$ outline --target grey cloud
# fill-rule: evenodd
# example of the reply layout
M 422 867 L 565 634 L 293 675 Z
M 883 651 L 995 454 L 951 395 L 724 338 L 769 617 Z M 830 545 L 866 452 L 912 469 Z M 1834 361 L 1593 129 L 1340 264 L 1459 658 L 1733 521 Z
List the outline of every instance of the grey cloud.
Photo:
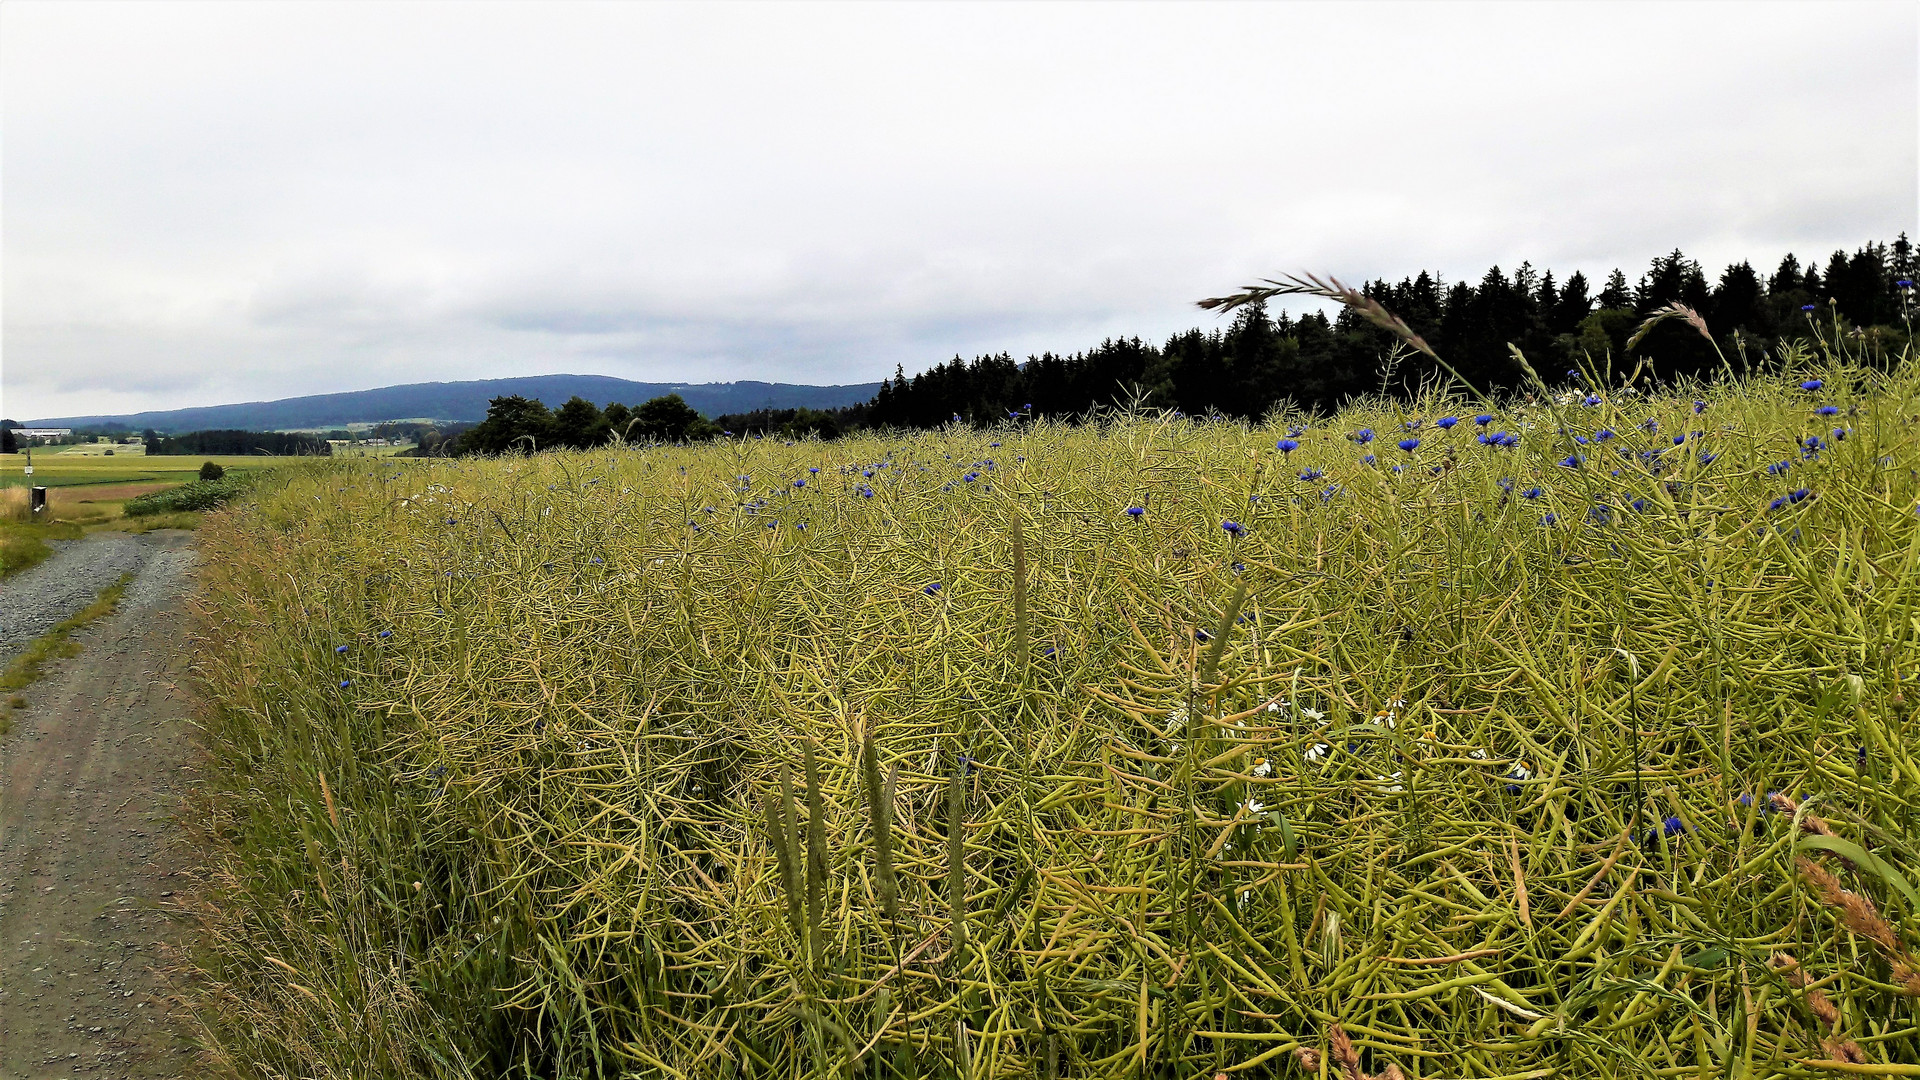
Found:
M 50 415 L 204 404 L 413 381 L 573 370 L 661 380 L 861 381 L 978 351 L 1076 350 L 1113 333 L 1154 337 L 1208 321 L 1190 303 L 1270 273 L 1311 269 L 1357 279 L 1435 269 L 1456 280 L 1521 261 L 1592 276 L 1680 247 L 1705 263 L 1817 256 L 1914 227 L 1920 180 L 1913 4 L 1808 5 L 728 6 L 9 5 L 0 56 L 5 125 L 3 411 Z

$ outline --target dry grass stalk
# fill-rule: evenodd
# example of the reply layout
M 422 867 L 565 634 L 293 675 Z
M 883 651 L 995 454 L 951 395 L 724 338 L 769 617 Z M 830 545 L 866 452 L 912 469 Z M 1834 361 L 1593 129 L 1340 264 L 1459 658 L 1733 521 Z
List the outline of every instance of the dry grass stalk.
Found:
M 1638 328 L 1625 344 L 1624 351 L 1629 352 L 1658 324 L 1670 318 L 1682 318 L 1712 345 L 1714 340 L 1702 316 L 1695 309 L 1675 301 L 1655 310 Z
M 1807 989 L 1805 999 L 1809 1009 L 1827 1030 L 1820 1043 L 1831 1060 L 1855 1064 L 1866 1064 L 1865 1054 L 1855 1043 L 1837 1038 L 1841 1019 L 1838 1009 L 1824 992 L 1818 989 L 1809 989 L 1809 980 L 1796 959 L 1786 953 L 1776 953 L 1769 963 L 1776 971 L 1783 972 L 1787 982 L 1798 989 Z
M 1333 1063 L 1339 1070 L 1341 1080 L 1407 1080 L 1405 1073 L 1395 1064 L 1389 1064 L 1379 1074 L 1367 1074 L 1362 1070 L 1358 1053 L 1341 1025 L 1336 1021 L 1328 1027 L 1329 1054 Z M 1302 1070 L 1311 1073 L 1319 1073 L 1322 1062 L 1321 1052 L 1301 1045 L 1292 1051 L 1296 1062 Z
M 1893 978 L 1910 995 L 1920 996 L 1920 959 L 1907 949 L 1892 926 L 1880 914 L 1871 899 L 1844 888 L 1834 874 L 1809 858 L 1802 856 L 1796 860 L 1801 873 L 1816 889 L 1823 904 L 1837 913 L 1842 923 L 1853 933 L 1874 942 L 1883 952 L 1889 961 Z
M 1800 819 L 1802 829 L 1815 834 L 1825 836 L 1836 836 L 1835 832 L 1823 819 L 1809 812 Z M 1784 793 L 1775 793 L 1770 798 L 1771 804 L 1776 811 L 1790 815 L 1798 812 L 1800 803 Z
M 1845 889 L 1832 873 L 1806 856 L 1799 856 L 1796 863 L 1803 877 L 1815 887 L 1822 902 L 1837 914 L 1843 924 L 1852 932 L 1873 941 L 1897 960 L 1906 954 L 1892 928 L 1881 916 L 1869 898 Z
M 1323 281 L 1314 274 L 1285 275 L 1280 280 L 1268 279 L 1262 286 L 1247 286 L 1242 294 L 1198 300 L 1197 306 L 1207 310 L 1229 311 L 1244 305 L 1283 295 L 1308 295 L 1337 301 L 1432 359 L 1440 361 L 1438 354 L 1402 320 L 1372 298 L 1332 277 Z
M 31 519 L 30 498 L 29 490 L 24 487 L 0 488 L 0 521 L 24 522 Z

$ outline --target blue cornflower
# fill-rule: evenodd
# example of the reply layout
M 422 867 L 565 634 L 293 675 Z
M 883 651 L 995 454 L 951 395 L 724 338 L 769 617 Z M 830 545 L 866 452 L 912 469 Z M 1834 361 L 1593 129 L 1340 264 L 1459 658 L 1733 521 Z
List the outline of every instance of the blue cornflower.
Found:
M 1372 454 L 1367 454 L 1360 460 L 1363 464 L 1371 466 L 1376 464 L 1376 457 Z
M 1131 507 L 1125 510 L 1126 514 L 1137 519 L 1143 516 L 1145 512 L 1144 508 L 1140 507 Z
M 1203 643 L 1209 641 L 1211 636 L 1208 632 L 1203 629 L 1196 628 L 1194 631 L 1194 636 L 1196 640 Z
M 1363 428 L 1356 432 L 1353 437 L 1356 442 L 1361 445 L 1365 445 L 1371 442 L 1375 436 L 1374 430 L 1370 428 Z
M 1541 520 L 1541 526 L 1546 527 L 1553 526 L 1557 520 L 1557 516 L 1553 513 L 1549 512 L 1544 515 Z
M 978 479 L 979 473 L 970 471 L 963 476 L 963 482 L 971 483 Z
M 1582 380 L 1582 373 L 1577 369 L 1568 369 L 1566 373 L 1569 381 L 1577 385 Z
M 456 518 L 451 518 L 446 519 L 446 525 L 456 525 L 458 522 Z
M 1809 498 L 1812 494 L 1809 489 L 1801 488 L 1793 491 L 1789 493 L 1788 498 L 1792 503 L 1797 503 Z
M 351 683 L 351 679 L 342 679 L 338 685 L 340 689 L 346 689 L 350 687 Z
M 1584 399 L 1583 404 L 1588 407 L 1593 407 L 1601 404 L 1601 398 L 1595 394 L 1588 394 Z
M 1794 464 L 1789 460 L 1783 460 L 1767 466 L 1767 472 L 1772 475 L 1779 475 L 1791 469 Z
M 1577 468 L 1583 463 L 1584 459 L 1580 455 L 1575 454 L 1569 456 L 1557 463 L 1564 467 L 1571 468 Z
M 1522 497 L 1531 500 L 1539 499 L 1544 493 L 1542 488 L 1535 486 L 1527 489 L 1521 493 Z
M 1322 471 L 1310 468 L 1302 471 L 1299 475 L 1299 480 L 1306 482 L 1316 481 L 1325 475 Z
M 1592 437 L 1595 442 L 1603 442 L 1613 438 L 1615 433 L 1609 429 L 1603 428 L 1595 432 Z
M 1659 426 L 1657 419 L 1650 417 L 1642 424 L 1643 429 L 1649 432 L 1656 432 Z
M 929 596 L 935 595 L 941 589 L 941 584 L 937 582 L 926 585 L 923 590 Z
M 806 480 L 804 478 L 800 479 L 793 480 L 793 486 L 796 488 L 804 488 L 806 484 Z
M 338 654 L 343 654 L 349 651 L 350 646 L 343 644 L 342 645 L 336 646 L 334 651 Z
M 1832 416 L 1837 415 L 1840 411 L 1836 406 L 1830 405 L 1824 405 L 1819 407 L 1815 411 L 1816 414 L 1822 416 Z
M 1902 278 L 1895 281 L 1895 286 L 1903 290 L 1911 290 L 1915 287 L 1912 279 Z
M 1686 831 L 1686 826 L 1678 816 L 1670 815 L 1663 820 L 1663 835 L 1670 837 Z
M 870 469 L 865 469 L 862 474 L 864 478 L 871 479 L 874 475 L 874 470 Z
M 1587 445 L 1590 441 L 1586 436 L 1580 435 L 1574 435 L 1573 438 L 1577 445 Z
M 1692 404 L 1692 412 L 1697 415 L 1704 413 L 1708 403 L 1703 400 L 1695 400 Z
M 1806 391 L 1815 392 L 1821 390 L 1824 386 L 1823 380 L 1817 379 L 1812 379 L 1801 382 L 1800 388 Z
M 1513 481 L 1509 478 L 1501 478 L 1496 481 L 1496 485 L 1502 489 L 1510 492 L 1513 487 Z
M 1238 523 L 1230 520 L 1222 521 L 1222 527 L 1224 531 L 1236 537 L 1244 535 L 1245 531 L 1245 527 Z
M 393 632 L 390 629 L 381 631 L 377 636 L 382 639 L 389 638 L 391 637 Z
M 1500 445 L 1509 448 L 1517 447 L 1521 441 L 1521 437 L 1517 434 L 1512 434 L 1501 432 L 1495 434 L 1495 441 Z
M 818 467 L 809 467 L 808 472 L 811 474 L 818 474 L 820 470 Z
M 1801 306 L 1800 310 L 1804 312 L 1810 312 L 1815 310 L 1815 305 L 1811 304 L 1806 304 Z
M 1494 418 L 1493 414 L 1480 414 L 1474 417 L 1474 423 L 1478 426 L 1484 427 L 1491 423 Z
M 1647 500 L 1643 497 L 1633 499 L 1629 504 L 1634 511 L 1643 513 L 1647 510 L 1649 505 Z
M 1459 418 L 1454 416 L 1445 416 L 1435 421 L 1435 426 L 1445 429 L 1450 429 L 1459 422 Z
M 1421 427 L 1420 421 L 1415 420 L 1404 421 L 1402 426 L 1404 430 L 1412 431 L 1417 430 Z
M 1276 448 L 1284 454 L 1289 454 L 1299 447 L 1299 443 L 1295 440 L 1291 438 L 1284 438 L 1276 442 Z
M 1845 440 L 1850 433 L 1849 429 L 1841 428 L 1836 428 L 1831 430 L 1831 438 L 1835 441 Z
M 1687 437 L 1684 433 L 1672 435 L 1672 443 L 1676 446 L 1683 445 Z
M 1014 411 L 1009 411 L 1007 415 L 1009 419 L 1018 419 L 1021 417 L 1021 413 Z
M 1803 448 L 1803 456 L 1811 458 L 1825 447 L 1822 441 L 1818 436 L 1807 436 L 1802 440 Z
M 1408 438 L 1400 440 L 1398 444 L 1399 448 L 1410 454 L 1418 448 L 1420 444 L 1420 440 L 1416 438 Z
M 1698 458 L 1701 465 L 1708 465 L 1714 462 L 1719 455 L 1713 452 L 1703 451 Z

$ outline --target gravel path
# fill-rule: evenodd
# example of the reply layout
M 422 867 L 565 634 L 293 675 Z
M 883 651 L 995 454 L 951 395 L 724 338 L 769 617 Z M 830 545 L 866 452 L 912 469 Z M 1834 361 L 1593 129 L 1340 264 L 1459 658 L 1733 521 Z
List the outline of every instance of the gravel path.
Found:
M 128 568 L 141 567 L 116 612 L 74 633 L 80 654 L 51 664 L 44 679 L 24 691 L 28 706 L 10 713 L 14 730 L 0 738 L 0 1080 L 84 1076 L 107 1080 L 158 1080 L 197 1073 L 174 995 L 162 975 L 168 950 L 181 944 L 178 894 L 187 890 L 194 857 L 174 820 L 192 776 L 193 736 L 180 630 L 195 552 L 191 533 L 157 532 L 108 544 L 77 542 L 56 556 L 93 584 L 111 584 Z M 94 592 L 16 591 L 17 578 L 2 586 L 8 619 L 24 608 L 15 597 L 29 594 L 78 608 Z M 105 565 L 73 563 L 76 549 Z M 53 611 L 38 613 L 43 622 L 61 617 Z
M 26 644 L 92 602 L 102 590 L 114 584 L 124 573 L 137 572 L 156 547 L 139 536 L 116 532 L 96 532 L 76 541 L 55 542 L 59 549 L 42 563 L 0 582 L 0 665 Z

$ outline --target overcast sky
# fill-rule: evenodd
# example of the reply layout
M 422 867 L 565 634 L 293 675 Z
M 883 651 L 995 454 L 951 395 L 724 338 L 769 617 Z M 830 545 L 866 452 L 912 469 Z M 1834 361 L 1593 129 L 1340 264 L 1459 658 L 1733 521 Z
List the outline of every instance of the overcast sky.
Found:
M 1114 333 L 1154 337 L 1215 320 L 1191 304 L 1260 276 L 1307 269 L 1358 280 L 1430 269 L 1475 280 L 1492 264 L 1637 273 L 1676 245 L 1708 265 L 1817 255 L 1914 230 L 1920 194 L 1916 3 L 1733 4 L 729 5 L 6 4 L 0 12 L 4 328 L 0 412 L 18 419 L 254 400 L 418 381 L 566 372 L 666 381 L 863 382 L 960 354 L 1080 349 Z

